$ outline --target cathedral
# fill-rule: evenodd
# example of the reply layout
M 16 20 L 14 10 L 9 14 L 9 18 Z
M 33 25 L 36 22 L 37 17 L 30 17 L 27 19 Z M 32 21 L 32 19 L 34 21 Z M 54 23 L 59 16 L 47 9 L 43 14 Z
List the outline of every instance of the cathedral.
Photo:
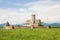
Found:
M 26 20 L 25 26 L 30 27 L 39 27 L 37 26 L 41 25 L 41 20 L 40 19 L 36 19 L 36 17 L 34 13 L 33 15 L 32 15 L 30 20 Z

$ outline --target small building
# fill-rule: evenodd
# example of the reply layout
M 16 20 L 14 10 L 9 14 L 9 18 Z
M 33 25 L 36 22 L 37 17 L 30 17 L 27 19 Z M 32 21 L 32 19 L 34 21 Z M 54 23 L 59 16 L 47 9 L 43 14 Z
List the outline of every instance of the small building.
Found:
M 6 22 L 4 25 L 3 29 L 13 29 L 13 27 L 8 23 L 10 22 Z
M 10 25 L 8 21 L 5 23 L 4 24 L 3 29 L 19 29 L 20 27 L 21 26 L 16 26 L 18 25 L 14 26 Z

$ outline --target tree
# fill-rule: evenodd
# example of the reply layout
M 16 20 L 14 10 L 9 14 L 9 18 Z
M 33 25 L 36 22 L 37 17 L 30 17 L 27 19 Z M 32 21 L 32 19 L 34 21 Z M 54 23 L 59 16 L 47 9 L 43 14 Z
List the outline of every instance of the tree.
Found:
M 48 27 L 51 29 L 51 28 L 50 24 Z
M 44 26 L 40 23 L 38 23 L 38 26 Z

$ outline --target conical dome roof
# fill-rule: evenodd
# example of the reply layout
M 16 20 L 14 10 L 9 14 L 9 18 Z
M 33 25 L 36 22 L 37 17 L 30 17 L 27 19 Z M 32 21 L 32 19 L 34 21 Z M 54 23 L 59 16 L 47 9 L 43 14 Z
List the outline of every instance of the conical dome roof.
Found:
M 5 24 L 5 26 L 10 26 L 9 22 L 7 21 Z

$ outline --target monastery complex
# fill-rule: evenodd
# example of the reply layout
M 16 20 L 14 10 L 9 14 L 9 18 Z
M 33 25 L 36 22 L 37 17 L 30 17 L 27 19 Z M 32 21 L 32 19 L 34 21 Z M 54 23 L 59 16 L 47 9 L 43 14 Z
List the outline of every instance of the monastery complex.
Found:
M 8 23 L 10 22 L 6 22 L 4 25 L 3 29 L 13 29 L 24 28 L 32 28 L 30 29 L 37 28 L 41 28 L 39 27 L 45 28 L 49 28 L 47 27 L 46 27 L 41 24 L 41 20 L 40 19 L 36 19 L 36 17 L 34 13 L 33 15 L 32 15 L 30 20 L 26 20 L 26 21 L 25 25 L 21 26 L 13 26 Z

